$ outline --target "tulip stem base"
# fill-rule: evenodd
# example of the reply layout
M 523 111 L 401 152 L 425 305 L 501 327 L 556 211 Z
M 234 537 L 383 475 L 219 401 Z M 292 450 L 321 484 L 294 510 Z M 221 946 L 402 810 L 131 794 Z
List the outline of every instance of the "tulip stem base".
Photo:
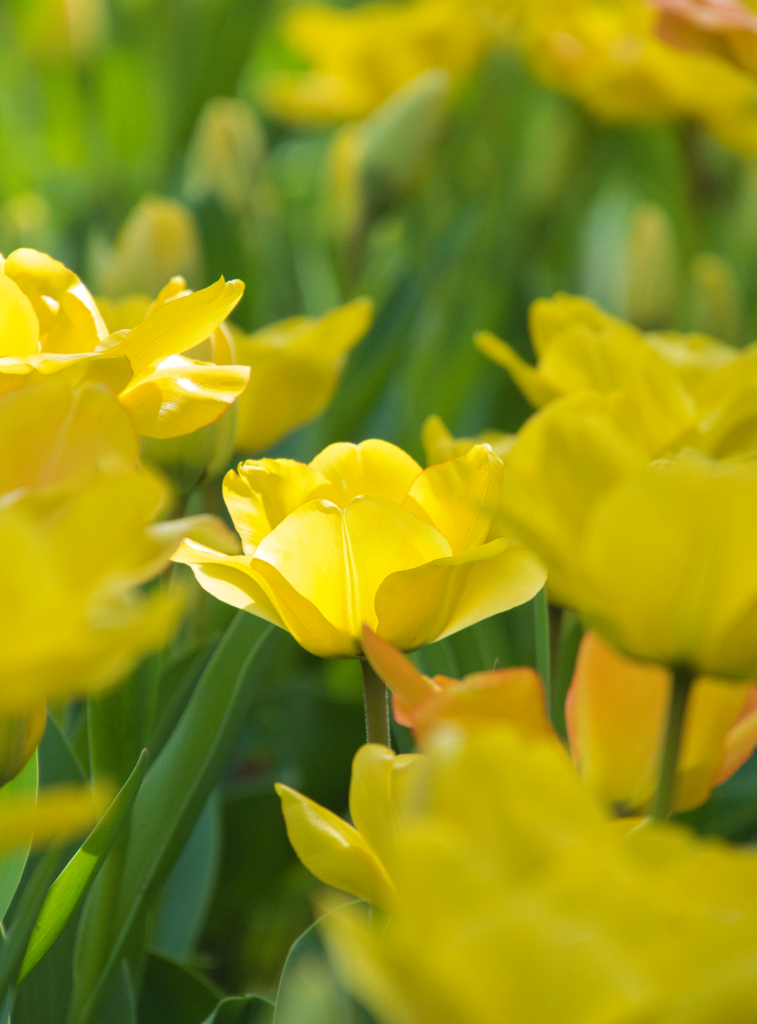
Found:
M 674 671 L 674 678 L 669 707 L 664 749 L 657 790 L 653 805 L 652 818 L 657 821 L 663 821 L 669 818 L 673 809 L 675 792 L 675 779 L 687 704 L 694 676 L 688 668 L 679 668 Z
M 388 696 L 387 688 L 365 658 L 361 662 L 363 674 L 366 727 L 367 742 L 382 744 L 391 748 L 391 741 Z

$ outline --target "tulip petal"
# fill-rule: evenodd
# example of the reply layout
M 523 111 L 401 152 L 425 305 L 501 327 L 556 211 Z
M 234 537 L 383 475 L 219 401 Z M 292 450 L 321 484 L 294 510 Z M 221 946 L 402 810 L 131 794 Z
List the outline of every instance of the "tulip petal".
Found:
M 377 632 L 401 649 L 413 649 L 442 638 L 484 619 L 530 600 L 544 585 L 546 573 L 538 559 L 525 548 L 503 539 L 499 539 L 460 555 L 438 559 L 413 569 L 394 573 L 386 578 L 379 588 L 376 596 Z
M 485 445 L 477 445 L 464 455 L 430 467 L 422 472 L 414 482 L 403 506 L 435 526 L 448 540 L 453 554 L 459 554 L 481 545 L 486 541 L 501 491 L 504 468 L 501 460 Z
M 726 735 L 723 750 L 723 758 L 718 772 L 713 783 L 716 787 L 734 774 L 751 756 L 757 744 L 757 686 L 752 684 L 748 692 L 747 697 L 740 716 Z
M 568 330 L 576 329 L 598 334 L 622 324 L 624 322 L 612 316 L 591 300 L 582 296 L 576 296 L 558 292 L 553 297 L 536 299 L 530 306 L 528 315 L 529 333 L 534 351 L 539 359 L 546 355 L 551 345 Z
M 421 467 L 400 448 L 380 440 L 368 440 L 356 445 L 345 443 L 332 444 L 319 454 L 311 463 L 311 468 L 320 473 L 334 485 L 339 495 L 338 504 L 343 508 L 355 497 L 365 494 L 388 499 L 401 505 L 415 480 L 422 471 Z
M 163 360 L 193 347 L 208 337 L 231 312 L 240 300 L 245 287 L 241 281 L 226 282 L 221 278 L 216 283 L 201 291 L 179 296 L 159 306 L 144 321 L 113 344 L 104 345 L 112 354 L 127 355 L 136 377 Z
M 0 357 L 13 356 L 24 356 L 38 353 L 40 349 L 39 338 L 39 324 L 31 302 L 15 282 L 3 273 L 0 274 Z
M 276 529 L 266 536 L 257 548 L 254 565 L 264 560 L 287 579 L 296 592 L 317 608 L 338 631 L 352 638 L 357 654 L 363 623 L 376 626 L 374 599 L 382 580 L 391 573 L 414 567 L 449 553 L 449 544 L 436 530 L 387 499 L 363 496 L 353 500 L 344 511 L 326 501 L 311 501 L 290 514 Z
M 359 832 L 332 812 L 285 785 L 276 784 L 276 791 L 280 797 L 289 839 L 298 857 L 314 876 L 326 884 L 350 893 L 375 906 L 385 908 L 390 905 L 393 892 L 393 885 L 382 863 Z
M 439 416 L 433 415 L 424 420 L 421 435 L 427 466 L 431 466 L 465 455 L 474 445 L 487 444 L 502 460 L 508 455 L 515 442 L 515 435 L 493 430 L 484 431 L 474 437 L 454 438 Z
M 383 682 L 410 707 L 420 704 L 437 692 L 439 688 L 426 676 L 421 673 L 407 657 L 377 634 L 365 624 L 362 631 L 362 648 L 368 662 Z
M 540 370 L 527 363 L 506 343 L 489 332 L 478 332 L 474 338 L 474 345 L 485 357 L 505 369 L 521 392 L 534 408 L 538 408 L 551 402 L 563 393 L 544 378 Z
M 265 459 L 256 461 L 249 460 L 239 466 L 238 473 L 231 471 L 224 477 L 223 488 L 224 500 L 247 553 L 253 554 L 261 540 L 300 506 L 312 500 L 323 499 L 335 501 L 337 497 L 336 489 L 320 474 L 307 465 L 288 459 Z
M 37 799 L 25 797 L 5 798 L 0 803 L 0 851 L 5 852 L 22 846 L 33 838 L 34 847 L 46 845 L 55 840 L 69 839 L 90 829 L 108 806 L 112 793 L 109 787 L 99 785 L 92 787 L 85 786 L 61 785 L 41 791 Z
M 190 433 L 215 421 L 241 393 L 246 385 L 248 376 L 247 368 L 200 363 L 175 355 L 165 359 L 151 371 L 136 378 L 120 395 L 121 404 L 127 409 L 138 433 L 155 438 L 170 438 Z

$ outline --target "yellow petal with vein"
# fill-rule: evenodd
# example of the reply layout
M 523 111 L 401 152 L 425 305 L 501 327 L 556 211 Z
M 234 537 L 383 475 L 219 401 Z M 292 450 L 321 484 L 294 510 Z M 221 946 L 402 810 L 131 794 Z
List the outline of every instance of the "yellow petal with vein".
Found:
M 3 273 L 0 273 L 0 357 L 11 356 L 25 356 L 39 352 L 39 324 L 31 302 L 15 282 Z
M 352 498 L 365 494 L 383 498 L 402 504 L 415 480 L 422 471 L 421 467 L 401 449 L 387 442 L 379 440 L 367 440 L 357 445 L 346 443 L 332 444 L 319 454 L 310 464 L 313 469 L 320 473 L 334 485 L 338 493 L 340 506 L 345 507 Z

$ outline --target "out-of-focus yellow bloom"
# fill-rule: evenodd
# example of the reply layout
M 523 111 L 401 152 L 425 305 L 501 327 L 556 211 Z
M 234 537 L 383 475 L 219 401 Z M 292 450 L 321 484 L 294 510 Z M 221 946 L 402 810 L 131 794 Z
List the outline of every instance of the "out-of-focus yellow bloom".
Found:
M 137 293 L 153 295 L 172 277 L 179 276 L 187 279 L 194 286 L 202 277 L 203 256 L 198 230 L 192 213 L 178 201 L 149 196 L 140 201 L 124 222 L 112 248 L 97 253 L 95 278 L 100 292 L 116 299 Z
M 587 632 L 582 640 L 566 705 L 566 718 L 572 754 L 585 784 L 597 798 L 621 813 L 644 812 L 656 789 L 673 677 L 667 668 L 630 661 L 601 640 L 594 632 Z M 677 763 L 674 808 L 685 811 L 706 802 L 713 788 L 726 780 L 750 757 L 757 742 L 757 686 L 752 682 L 737 683 L 700 676 L 694 683 L 687 708 L 680 754 Z
M 499 457 L 504 459 L 511 449 L 515 441 L 515 435 L 493 430 L 487 430 L 473 437 L 455 438 L 438 415 L 432 415 L 425 420 L 422 429 L 421 437 L 427 465 L 434 465 L 465 454 L 473 447 L 480 444 L 488 444 Z
M 552 298 L 535 300 L 530 309 L 530 333 L 538 365 L 527 364 L 509 345 L 485 331 L 477 335 L 474 343 L 489 359 L 506 369 L 526 398 L 537 408 L 567 394 L 592 390 L 607 396 L 607 409 L 619 428 L 654 457 L 684 447 L 696 448 L 716 458 L 746 456 L 757 450 L 757 342 L 740 350 L 703 334 L 645 333 L 603 311 L 588 299 L 560 294 Z
M 649 465 L 647 453 L 632 444 L 607 415 L 601 395 L 579 394 L 553 402 L 525 424 L 506 462 L 501 499 L 502 526 L 544 559 L 549 573 L 549 585 L 556 600 L 573 608 L 619 649 L 636 658 L 709 675 L 739 679 L 752 678 L 757 670 L 757 579 L 751 568 L 757 558 L 757 541 L 753 527 L 757 510 L 757 469 L 753 463 L 721 463 L 687 451 L 668 461 Z
M 13 10 L 12 15 L 16 20 L 21 35 L 33 54 L 48 60 L 57 60 L 61 58 L 85 60 L 99 52 L 109 37 L 109 11 L 105 0 L 32 0 Z
M 235 360 L 249 368 L 250 380 L 237 405 L 236 449 L 243 452 L 260 452 L 295 428 L 317 417 L 332 399 L 350 351 L 368 331 L 373 319 L 373 303 L 368 298 L 358 298 L 317 318 L 296 317 L 275 323 L 249 335 L 232 326 Z
M 672 45 L 685 49 L 713 53 L 736 64 L 753 73 L 757 72 L 757 17 L 753 10 L 739 0 L 650 0 L 662 13 L 658 23 L 658 34 Z
M 486 446 L 477 446 L 464 457 L 424 470 L 400 448 L 372 439 L 357 445 L 342 443 L 329 446 L 308 465 L 282 459 L 246 461 L 224 478 L 224 498 L 243 543 L 244 554 L 232 558 L 193 542 L 184 543 L 174 559 L 191 565 L 201 585 L 216 597 L 288 630 L 304 648 L 322 657 L 359 656 L 363 623 L 402 649 L 417 648 L 532 598 L 544 583 L 544 570 L 528 550 L 500 536 L 490 540 L 492 519 L 502 482 L 503 464 Z
M 723 53 L 722 33 L 698 31 L 698 39 L 706 45 L 671 45 L 672 35 L 664 30 L 670 21 L 655 7 L 669 6 L 657 0 L 647 3 L 637 0 L 519 0 L 517 40 L 540 79 L 576 98 L 602 119 L 619 122 L 658 121 L 681 117 L 698 120 L 726 145 L 749 156 L 757 151 L 757 79 Z M 708 7 L 721 6 L 713 1 Z
M 382 1024 L 503 1024 L 576 1024 L 642 1021 L 658 1024 L 748 1024 L 757 1001 L 757 856 L 715 841 L 698 839 L 671 825 L 648 824 L 632 830 L 612 828 L 555 744 L 525 743 L 509 731 L 493 730 L 467 737 L 443 735 L 409 781 L 405 812 L 394 815 L 382 858 L 393 882 L 388 917 L 377 913 L 369 921 L 359 909 L 347 906 L 324 918 L 323 928 L 333 961 L 346 984 Z M 315 854 L 299 836 L 294 843 L 309 862 Z M 334 863 L 343 855 L 333 842 Z
M 283 34 L 289 46 L 312 65 L 312 71 L 279 74 L 268 82 L 263 101 L 272 112 L 286 120 L 308 123 L 336 122 L 365 116 L 404 84 L 430 68 L 446 69 L 455 79 L 466 75 L 481 59 L 492 40 L 492 26 L 477 5 L 450 0 L 413 0 L 407 3 L 369 3 L 350 9 L 305 5 L 292 9 L 283 22 Z
M 555 737 L 547 715 L 542 679 L 529 667 L 501 669 L 470 674 L 459 680 L 439 675 L 429 678 L 416 669 L 410 660 L 366 626 L 363 630 L 362 644 L 365 655 L 376 673 L 392 691 L 394 717 L 397 722 L 412 729 L 416 739 L 422 744 L 428 735 L 441 723 L 454 723 L 469 732 L 482 728 L 490 728 L 496 722 L 511 724 L 524 738 Z
M 137 438 L 128 417 L 107 387 L 98 384 L 72 390 L 59 374 L 0 397 L 0 553 L 3 569 L 0 579 L 0 716 L 16 721 L 17 735 L 27 715 L 35 715 L 41 703 L 102 688 L 119 680 L 140 657 L 164 644 L 181 608 L 177 596 L 159 592 L 147 597 L 135 588 L 161 571 L 181 539 L 189 533 L 206 542 L 235 551 L 235 538 L 212 515 L 154 524 L 167 499 L 163 488 L 154 477 L 137 467 Z
M 188 433 L 216 420 L 244 389 L 249 375 L 245 367 L 221 366 L 191 360 L 179 355 L 206 340 L 237 304 L 245 288 L 241 282 L 221 280 L 200 292 L 188 293 L 181 278 L 170 282 L 146 311 L 144 299 L 132 298 L 120 309 L 103 302 L 101 311 L 79 278 L 62 264 L 34 250 L 22 249 L 9 255 L 0 274 L 0 308 L 4 312 L 0 329 L 0 394 L 52 373 L 62 374 L 71 386 L 88 381 L 104 381 L 118 396 L 139 433 L 152 437 L 166 438 Z M 125 327 L 136 315 L 145 317 L 130 330 Z M 111 334 L 104 317 L 119 325 Z
M 386 747 L 376 744 L 365 744 L 357 753 L 353 761 L 349 800 L 350 815 L 353 825 L 287 786 L 277 783 L 276 788 L 281 800 L 290 841 L 301 860 L 315 876 L 327 884 L 355 895 L 375 906 L 389 908 L 394 890 L 387 864 L 391 862 L 391 847 L 400 814 L 407 811 L 414 783 L 423 769 L 423 755 L 396 755 Z
M 40 700 L 30 708 L 26 714 L 11 718 L 0 718 L 0 786 L 14 778 L 27 763 L 39 744 L 46 728 L 47 712 L 46 701 Z
M 113 794 L 107 786 L 99 784 L 92 787 L 76 786 L 63 786 L 51 787 L 41 793 L 37 798 L 21 797 L 4 797 L 0 803 L 0 854 L 25 846 L 31 840 L 36 848 L 54 841 L 64 841 L 88 830 L 105 811 Z

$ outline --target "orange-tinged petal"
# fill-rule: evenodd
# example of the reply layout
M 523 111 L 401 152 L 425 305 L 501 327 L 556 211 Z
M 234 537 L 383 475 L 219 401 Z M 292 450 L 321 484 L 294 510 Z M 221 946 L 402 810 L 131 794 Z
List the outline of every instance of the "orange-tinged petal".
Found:
M 486 445 L 477 445 L 464 455 L 430 467 L 422 472 L 415 480 L 403 504 L 407 508 L 436 527 L 449 541 L 453 554 L 459 554 L 485 543 L 500 496 L 504 469 L 502 462 Z
M 320 473 L 335 486 L 339 495 L 339 503 L 343 508 L 356 496 L 365 494 L 388 499 L 401 505 L 415 480 L 422 471 L 421 467 L 401 449 L 387 442 L 379 440 L 367 440 L 357 445 L 346 443 L 331 444 L 310 463 L 311 468 Z
M 530 600 L 544 584 L 547 574 L 538 559 L 525 548 L 503 539 L 499 539 L 460 555 L 436 559 L 413 569 L 394 573 L 386 578 L 379 588 L 375 602 L 379 633 L 400 649 L 411 650 L 449 635 L 477 622 Z
M 757 685 L 751 684 L 741 714 L 726 735 L 723 747 L 723 758 L 718 772 L 713 785 L 718 786 L 736 772 L 751 756 L 757 744 Z
M 504 723 L 513 726 L 520 735 L 527 739 L 555 738 L 547 713 L 543 684 L 539 674 L 527 666 L 473 674 L 433 695 L 416 710 L 414 716 L 414 728 L 421 743 L 426 734 L 443 722 L 455 723 L 469 732 L 485 729 Z
M 276 791 L 280 797 L 289 839 L 299 858 L 315 877 L 326 884 L 350 893 L 375 906 L 386 908 L 390 905 L 393 889 L 392 883 L 382 863 L 358 830 L 349 825 L 335 814 L 294 790 L 282 784 L 276 784 Z
M 11 356 L 24 356 L 38 353 L 40 349 L 39 338 L 39 323 L 31 302 L 18 285 L 4 273 L 0 273 L 0 357 Z
M 337 493 L 332 484 L 310 466 L 288 459 L 265 459 L 256 461 L 249 460 L 239 465 L 238 472 L 229 471 L 224 479 L 223 488 L 224 500 L 237 530 L 242 538 L 245 551 L 252 554 L 264 537 L 279 525 L 288 515 L 307 502 L 319 499 L 336 501 Z
M 364 496 L 352 500 L 344 511 L 327 501 L 313 501 L 299 508 L 263 539 L 256 551 L 255 561 L 265 560 L 285 577 L 296 591 L 318 608 L 336 629 L 352 637 L 358 651 L 363 622 L 376 626 L 374 600 L 379 586 L 388 574 L 411 568 L 449 553 L 449 545 L 439 532 L 388 499 Z
M 138 433 L 155 438 L 171 438 L 190 433 L 217 420 L 245 388 L 248 377 L 248 368 L 235 366 L 219 366 L 209 363 L 200 363 L 174 354 L 160 362 L 154 369 L 135 378 L 120 395 L 121 404 L 127 409 Z
M 198 292 L 182 294 L 159 306 L 142 323 L 107 347 L 112 354 L 122 354 L 128 357 L 136 377 L 163 360 L 193 347 L 208 337 L 231 312 L 240 300 L 245 287 L 241 281 L 226 282 L 221 278 L 216 283 Z
M 379 636 L 368 626 L 364 624 L 362 632 L 362 645 L 363 651 L 372 668 L 393 693 L 401 697 L 405 705 L 412 708 L 422 703 L 438 691 L 439 687 L 417 669 L 412 662 L 391 644 Z
M 560 396 L 563 392 L 559 390 L 551 383 L 545 379 L 540 370 L 527 363 L 506 343 L 489 332 L 479 332 L 474 339 L 474 344 L 483 355 L 506 370 L 520 391 L 535 408 L 539 408 Z

